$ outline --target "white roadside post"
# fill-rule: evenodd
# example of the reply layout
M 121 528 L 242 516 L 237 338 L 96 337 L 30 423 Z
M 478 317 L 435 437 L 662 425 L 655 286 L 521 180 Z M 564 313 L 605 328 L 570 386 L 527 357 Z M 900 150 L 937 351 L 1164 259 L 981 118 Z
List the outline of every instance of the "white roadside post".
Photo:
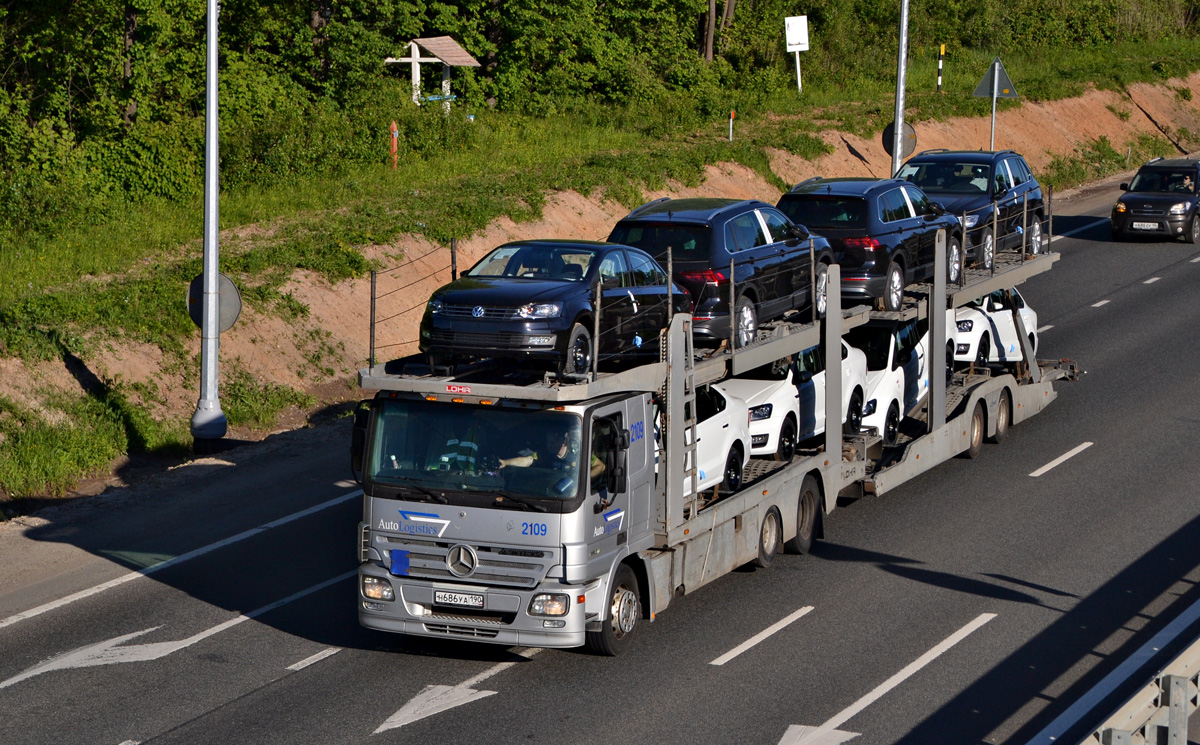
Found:
M 785 17 L 785 35 L 787 46 L 787 51 L 795 54 L 797 82 L 798 93 L 802 92 L 802 82 L 799 52 L 809 50 L 809 37 L 807 20 L 806 16 Z
M 891 175 L 893 177 L 899 172 L 905 153 L 903 147 L 905 103 L 906 73 L 908 30 L 908 16 L 909 4 L 908 0 L 902 0 L 899 36 L 895 106 Z
M 224 437 L 227 431 L 227 420 L 220 406 L 218 388 L 219 322 L 220 303 L 219 288 L 219 259 L 218 236 L 219 225 L 218 140 L 218 0 L 207 0 L 205 142 L 205 166 L 201 370 L 200 383 L 201 389 L 197 407 L 191 418 L 191 430 L 197 451 L 204 452 L 213 441 Z

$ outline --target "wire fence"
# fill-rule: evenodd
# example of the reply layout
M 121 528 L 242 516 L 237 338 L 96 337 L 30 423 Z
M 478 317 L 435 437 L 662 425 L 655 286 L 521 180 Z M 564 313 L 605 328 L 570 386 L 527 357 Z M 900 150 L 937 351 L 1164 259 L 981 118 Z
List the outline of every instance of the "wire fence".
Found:
M 450 253 L 449 262 L 419 277 L 381 293 L 377 290 L 380 277 L 392 277 L 396 271 L 409 267 L 446 249 L 446 246 L 438 246 L 418 256 L 413 257 L 386 269 L 372 271 L 371 275 L 369 365 L 374 368 L 377 350 L 408 346 L 418 343 L 419 339 L 414 339 L 384 344 L 376 344 L 376 331 L 380 325 L 404 316 L 426 306 L 427 299 L 381 319 L 377 317 L 377 302 L 449 271 L 453 281 L 457 274 L 457 239 L 452 239 L 449 248 Z

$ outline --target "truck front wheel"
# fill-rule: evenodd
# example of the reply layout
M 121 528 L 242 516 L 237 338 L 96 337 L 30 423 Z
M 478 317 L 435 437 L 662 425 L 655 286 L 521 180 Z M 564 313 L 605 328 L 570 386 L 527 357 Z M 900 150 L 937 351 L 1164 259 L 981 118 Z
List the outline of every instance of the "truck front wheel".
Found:
M 607 656 L 616 656 L 625 651 L 636 629 L 640 614 L 640 607 L 636 577 L 628 565 L 622 564 L 616 571 L 610 591 L 610 602 L 606 619 L 602 621 L 600 630 L 587 632 L 587 646 L 594 653 Z

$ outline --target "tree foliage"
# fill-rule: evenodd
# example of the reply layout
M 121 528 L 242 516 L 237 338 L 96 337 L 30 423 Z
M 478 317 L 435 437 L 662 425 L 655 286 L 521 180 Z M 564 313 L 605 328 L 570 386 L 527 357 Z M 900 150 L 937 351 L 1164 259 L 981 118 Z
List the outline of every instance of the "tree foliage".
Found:
M 638 103 L 656 111 L 659 122 L 689 123 L 720 113 L 723 91 L 763 96 L 790 83 L 790 57 L 783 48 L 782 17 L 807 13 L 815 43 L 805 65 L 832 79 L 867 74 L 894 65 L 899 4 L 896 0 L 779 0 L 724 0 L 718 4 L 714 61 L 703 60 L 707 0 L 225 0 L 220 21 L 222 187 L 229 188 L 321 172 L 337 172 L 384 159 L 387 123 L 398 120 L 403 151 L 421 156 L 471 136 L 469 130 L 432 108 L 408 105 L 407 68 L 385 68 L 383 58 L 405 52 L 409 39 L 450 34 L 483 63 L 481 69 L 455 71 L 455 90 L 468 103 L 539 116 L 611 103 Z M 98 218 L 128 200 L 195 197 L 202 183 L 205 28 L 205 0 L 0 0 L 0 226 L 20 232 Z M 912 0 L 911 42 L 990 49 L 1089 46 L 1195 32 L 1200 14 L 1200 0 Z M 436 88 L 438 70 L 427 65 L 425 90 Z

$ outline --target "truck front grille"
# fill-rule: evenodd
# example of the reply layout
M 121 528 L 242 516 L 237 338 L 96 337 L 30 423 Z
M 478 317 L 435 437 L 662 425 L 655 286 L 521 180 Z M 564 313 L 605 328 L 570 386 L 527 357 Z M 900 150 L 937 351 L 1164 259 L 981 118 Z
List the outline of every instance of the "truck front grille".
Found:
M 382 535 L 377 538 L 380 553 L 389 561 L 392 550 L 409 550 L 409 569 L 405 576 L 442 581 L 524 589 L 534 588 L 545 578 L 550 568 L 558 563 L 555 551 L 488 545 L 471 545 L 478 557 L 478 566 L 468 577 L 459 577 L 451 573 L 446 560 L 450 550 L 457 542 L 412 541 L 403 537 Z
M 491 639 L 496 637 L 499 633 L 500 629 L 496 628 L 479 628 L 453 625 L 451 624 L 435 624 L 425 623 L 424 626 L 426 631 L 430 633 L 462 638 L 468 638 Z

